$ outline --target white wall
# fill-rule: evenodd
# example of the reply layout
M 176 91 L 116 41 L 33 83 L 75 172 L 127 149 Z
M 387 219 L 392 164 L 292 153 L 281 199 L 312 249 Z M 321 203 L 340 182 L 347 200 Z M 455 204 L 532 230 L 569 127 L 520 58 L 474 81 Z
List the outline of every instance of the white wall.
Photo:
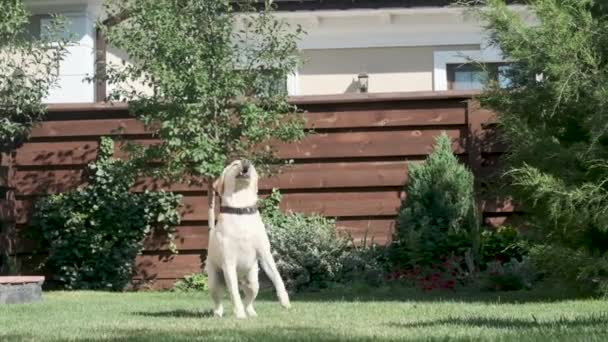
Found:
M 329 49 L 307 50 L 303 51 L 305 63 L 298 72 L 298 95 L 311 95 L 353 93 L 359 91 L 357 77 L 359 73 L 367 73 L 369 78 L 369 92 L 390 92 L 429 91 L 433 90 L 433 75 L 434 53 L 446 50 L 479 50 L 479 45 L 454 45 L 450 46 L 395 47 L 375 48 Z
M 292 12 L 278 13 L 294 25 L 301 24 L 308 33 L 299 44 L 307 61 L 288 81 L 288 89 L 292 95 L 325 94 L 335 94 L 356 91 L 355 78 L 361 71 L 369 74 L 370 92 L 431 90 L 443 90 L 445 62 L 454 60 L 454 53 L 465 51 L 482 56 L 487 55 L 483 47 L 486 39 L 480 23 L 457 8 L 430 8 L 362 10 Z M 72 20 L 72 31 L 78 36 L 76 45 L 70 48 L 70 57 L 60 65 L 60 87 L 53 90 L 47 102 L 94 102 L 94 85 L 82 80 L 93 73 L 95 60 L 94 51 L 94 22 L 101 14 L 100 6 L 101 0 L 25 0 L 36 13 L 59 12 Z M 109 62 L 121 63 L 125 56 L 119 51 L 115 51 L 110 48 L 107 57 Z
M 95 24 L 99 11 L 99 0 L 56 0 L 52 1 L 36 0 L 24 1 L 34 15 L 31 19 L 30 26 L 34 34 L 44 34 L 44 28 L 49 22 L 51 13 L 63 15 L 69 22 L 69 34 L 75 40 L 68 48 L 68 53 L 65 59 L 59 64 L 59 81 L 57 87 L 51 89 L 50 94 L 45 103 L 80 103 L 95 102 L 94 84 L 85 81 L 86 77 L 93 75 L 95 66 Z

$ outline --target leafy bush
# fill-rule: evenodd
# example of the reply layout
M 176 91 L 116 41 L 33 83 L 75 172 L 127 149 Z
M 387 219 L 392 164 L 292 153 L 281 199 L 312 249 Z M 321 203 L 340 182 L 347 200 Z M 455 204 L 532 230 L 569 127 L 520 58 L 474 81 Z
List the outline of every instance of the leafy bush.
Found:
M 527 257 L 523 257 L 521 261 L 514 258 L 508 262 L 503 264 L 501 261 L 492 261 L 488 263 L 486 271 L 482 274 L 483 284 L 483 288 L 487 290 L 506 291 L 515 291 L 525 289 L 530 289 L 538 276 L 537 270 Z
M 334 221 L 317 215 L 308 216 L 298 213 L 282 213 L 279 209 L 281 197 L 278 191 L 273 191 L 270 197 L 263 201 L 260 206 L 268 232 L 273 252 L 279 271 L 282 276 L 289 291 L 297 291 L 307 288 L 322 288 L 327 287 L 329 283 L 337 281 L 342 270 L 340 260 L 348 251 L 348 241 L 338 236 Z
M 364 246 L 355 246 L 351 240 L 337 233 L 335 221 L 316 215 L 309 216 L 298 213 L 282 213 L 279 208 L 281 197 L 279 191 L 273 190 L 272 194 L 260 203 L 260 208 L 269 236 L 273 252 L 279 271 L 285 282 L 287 289 L 292 292 L 325 288 L 335 283 L 346 282 L 355 278 L 365 279 L 371 284 L 377 284 L 382 278 L 382 269 L 381 262 L 382 248 L 376 245 Z
M 533 246 L 530 250 L 530 260 L 549 281 L 557 281 L 577 290 L 584 294 L 598 294 L 604 296 L 608 295 L 608 253 L 604 254 L 593 254 L 584 248 L 574 249 L 557 245 L 551 245 L 547 244 Z
M 484 6 L 475 7 L 487 26 L 490 43 L 500 47 L 505 59 L 514 61 L 504 76 L 509 78 L 509 86 L 505 88 L 493 82 L 478 99 L 483 107 L 495 112 L 499 123 L 501 137 L 509 147 L 505 160 L 512 187 L 512 194 L 526 215 L 530 229 L 541 234 L 541 245 L 531 250 L 531 258 L 545 274 L 560 282 L 567 281 L 588 291 L 595 291 L 604 285 L 607 270 L 608 244 L 608 145 L 606 105 L 608 97 L 607 81 L 608 46 L 605 31 L 608 24 L 608 8 L 604 1 L 552 0 L 527 1 L 530 14 L 537 19 L 533 26 L 503 0 L 486 0 Z
M 173 240 L 173 227 L 179 223 L 180 217 L 177 208 L 181 200 L 180 196 L 165 192 L 147 192 L 139 194 L 130 193 L 129 190 L 134 183 L 136 177 L 132 163 L 112 158 L 114 147 L 113 141 L 108 138 L 102 138 L 97 160 L 88 166 L 88 184 L 72 192 L 50 196 L 41 200 L 36 204 L 33 220 L 34 234 L 48 244 L 49 252 L 46 265 L 53 275 L 59 286 L 68 289 L 97 289 L 122 290 L 128 283 L 132 275 L 135 258 L 142 250 L 144 238 L 155 229 L 169 235 L 169 240 Z
M 386 246 L 379 245 L 373 242 L 369 243 L 364 239 L 363 244 L 357 245 L 351 240 L 350 248 L 342 257 L 340 261 L 342 268 L 341 275 L 339 281 L 343 283 L 349 283 L 358 282 L 373 286 L 377 286 L 381 285 L 385 276 L 389 269 L 388 256 L 387 254 L 388 250 Z
M 178 281 L 174 284 L 173 291 L 180 292 L 206 292 L 208 289 L 208 279 L 206 274 L 202 273 L 195 273 L 185 276 L 184 278 Z
M 485 265 L 493 261 L 506 262 L 513 259 L 518 260 L 522 260 L 522 258 L 527 252 L 525 246 L 525 242 L 522 238 L 520 233 L 516 228 L 503 226 L 493 229 L 486 229 L 481 233 L 480 254 L 481 263 Z
M 474 198 L 473 175 L 466 167 L 460 164 L 452 152 L 450 138 L 445 133 L 437 138 L 433 152 L 424 163 L 411 165 L 409 171 L 409 181 L 405 188 L 407 196 L 400 207 L 396 223 L 396 229 L 392 244 L 391 261 L 398 266 L 428 266 L 447 256 L 454 255 L 463 256 L 468 250 L 476 251 L 478 244 L 478 228 Z

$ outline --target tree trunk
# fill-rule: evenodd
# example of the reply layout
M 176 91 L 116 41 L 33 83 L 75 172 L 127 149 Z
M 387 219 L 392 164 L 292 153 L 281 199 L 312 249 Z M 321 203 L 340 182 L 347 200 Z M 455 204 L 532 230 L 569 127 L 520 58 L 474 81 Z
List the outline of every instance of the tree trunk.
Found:
M 208 179 L 207 182 L 208 188 L 207 192 L 208 206 L 208 223 L 210 230 L 215 229 L 215 192 L 213 186 L 213 180 Z

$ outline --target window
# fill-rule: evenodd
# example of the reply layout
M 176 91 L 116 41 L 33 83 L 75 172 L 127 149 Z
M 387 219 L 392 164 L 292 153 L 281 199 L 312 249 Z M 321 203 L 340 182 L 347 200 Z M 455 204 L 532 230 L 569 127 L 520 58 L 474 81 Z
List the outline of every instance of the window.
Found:
M 447 64 L 447 72 L 448 90 L 480 90 L 490 81 L 497 81 L 501 87 L 508 87 L 510 82 L 506 73 L 509 67 L 508 63 L 485 63 L 482 65 L 470 63 L 466 63 L 462 64 Z
M 444 91 L 452 89 L 479 89 L 489 77 L 496 77 L 508 68 L 508 62 L 503 57 L 500 49 L 482 44 L 479 50 L 447 50 L 434 51 L 433 88 L 436 91 Z M 476 63 L 469 63 L 473 61 L 480 63 L 485 63 L 489 68 L 474 68 Z M 485 74 L 482 69 L 487 69 L 492 70 L 492 66 L 494 69 L 494 76 Z M 499 77 L 498 79 L 503 86 L 508 86 L 508 80 Z M 498 70 L 502 72 L 495 72 Z

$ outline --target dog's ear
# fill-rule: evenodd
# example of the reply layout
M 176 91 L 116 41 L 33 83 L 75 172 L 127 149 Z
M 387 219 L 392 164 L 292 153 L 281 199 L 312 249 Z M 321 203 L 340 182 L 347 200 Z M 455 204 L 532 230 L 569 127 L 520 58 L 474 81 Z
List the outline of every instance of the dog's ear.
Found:
M 213 186 L 214 190 L 221 196 L 223 194 L 224 188 L 224 173 L 214 181 Z

